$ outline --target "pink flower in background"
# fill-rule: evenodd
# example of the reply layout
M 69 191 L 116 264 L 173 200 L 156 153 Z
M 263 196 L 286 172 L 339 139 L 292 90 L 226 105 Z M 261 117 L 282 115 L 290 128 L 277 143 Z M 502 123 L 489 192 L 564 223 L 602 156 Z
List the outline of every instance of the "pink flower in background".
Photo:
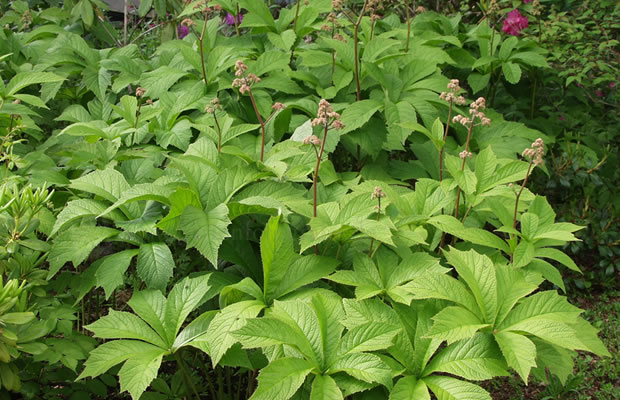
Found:
M 510 35 L 518 36 L 522 30 L 528 27 L 528 18 L 524 16 L 516 9 L 508 13 L 508 14 L 504 21 L 502 31 Z
M 243 15 L 241 14 L 237 15 L 239 16 L 234 16 L 230 13 L 227 13 L 226 17 L 225 18 L 225 23 L 228 25 L 232 25 L 239 24 L 241 23 L 243 19 Z
M 562 115 L 559 116 L 560 121 L 564 121 L 565 119 L 566 118 Z
M 597 97 L 601 98 L 603 95 L 602 91 L 600 90 L 596 90 L 595 93 Z
M 523 3 L 526 4 L 530 3 L 533 1 L 531 0 L 523 0 Z
M 185 25 L 181 24 L 177 26 L 177 30 L 179 39 L 182 39 L 189 34 L 189 27 Z
M 615 86 L 615 82 L 610 82 L 609 84 L 609 88 L 614 88 Z

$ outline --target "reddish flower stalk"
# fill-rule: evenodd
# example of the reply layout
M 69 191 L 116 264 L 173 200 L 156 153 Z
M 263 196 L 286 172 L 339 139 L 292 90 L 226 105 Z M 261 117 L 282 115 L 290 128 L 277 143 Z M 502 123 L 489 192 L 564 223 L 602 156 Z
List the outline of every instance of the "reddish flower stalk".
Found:
M 440 150 L 439 155 L 439 181 L 442 182 L 443 172 L 443 155 L 451 121 L 452 117 L 453 105 L 455 102 L 459 105 L 465 105 L 467 100 L 462 96 L 456 96 L 462 90 L 457 79 L 452 79 L 448 85 L 449 92 L 442 92 L 440 95 L 440 99 L 444 100 L 449 102 L 449 113 L 443 138 L 443 145 Z
M 317 159 L 313 176 L 313 216 L 317 218 L 317 207 L 318 203 L 317 188 L 320 165 L 322 159 L 328 131 L 330 128 L 337 129 L 342 129 L 345 125 L 339 120 L 341 115 L 335 112 L 328 101 L 323 98 L 319 103 L 317 118 L 312 120 L 312 126 L 319 126 L 323 127 L 323 140 L 314 135 L 305 138 L 303 144 L 311 144 L 315 150 L 316 158 Z M 315 253 L 318 254 L 318 247 L 315 245 Z M 321 146 L 319 151 L 316 146 Z
M 379 186 L 376 186 L 371 196 L 371 200 L 377 199 L 378 204 L 377 207 L 377 221 L 381 220 L 380 219 L 381 211 L 381 198 L 385 197 L 386 195 Z M 374 241 L 374 238 L 371 238 L 371 239 L 368 256 L 372 258 L 372 253 Z

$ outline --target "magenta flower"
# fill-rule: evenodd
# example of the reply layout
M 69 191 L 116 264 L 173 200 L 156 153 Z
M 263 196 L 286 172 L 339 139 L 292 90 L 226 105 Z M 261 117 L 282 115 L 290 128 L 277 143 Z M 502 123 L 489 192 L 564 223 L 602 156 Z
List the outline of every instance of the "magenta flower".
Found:
M 610 82 L 609 84 L 609 88 L 614 88 L 615 86 L 615 82 Z
M 526 4 L 530 3 L 533 1 L 531 0 L 523 0 L 523 3 Z
M 189 27 L 185 25 L 181 24 L 177 26 L 177 31 L 179 39 L 182 39 L 189 34 Z
M 230 13 L 227 13 L 226 17 L 225 18 L 225 23 L 228 25 L 232 25 L 239 24 L 242 22 L 243 18 L 243 14 L 240 14 L 236 16 L 234 16 Z
M 600 98 L 603 97 L 603 94 L 601 90 L 596 90 L 595 92 L 596 96 Z
M 502 31 L 510 35 L 518 36 L 522 30 L 528 27 L 528 18 L 524 16 L 516 9 L 510 12 L 504 20 Z
M 559 116 L 560 121 L 564 121 L 565 119 L 566 118 L 562 115 Z

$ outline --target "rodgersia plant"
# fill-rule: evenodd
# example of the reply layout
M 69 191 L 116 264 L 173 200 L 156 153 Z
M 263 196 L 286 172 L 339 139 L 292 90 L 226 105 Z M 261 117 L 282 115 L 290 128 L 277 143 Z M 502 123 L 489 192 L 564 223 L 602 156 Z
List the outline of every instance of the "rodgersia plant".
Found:
M 543 56 L 516 36 L 495 44 L 486 22 L 474 29 L 463 19 L 418 11 L 407 21 L 377 1 L 312 1 L 269 8 L 263 0 L 154 3 L 175 22 L 162 22 L 162 43 L 152 55 L 148 46 L 131 44 L 113 49 L 93 49 L 103 31 L 81 34 L 49 25 L 50 16 L 32 9 L 28 25 L 47 24 L 32 31 L 0 30 L 0 118 L 6 179 L 33 185 L 9 186 L 0 199 L 3 286 L 0 295 L 0 378 L 5 389 L 18 390 L 14 376 L 45 391 L 95 387 L 92 398 L 125 391 L 134 399 L 151 397 L 272 400 L 361 399 L 491 399 L 478 382 L 515 372 L 525 381 L 550 374 L 566 381 L 575 351 L 588 351 L 603 356 L 609 354 L 579 311 L 545 281 L 564 291 L 559 265 L 578 271 L 579 267 L 558 248 L 575 239 L 576 224 L 558 223 L 547 199 L 528 190 L 528 178 L 542 160 L 545 134 L 503 117 L 482 98 L 468 100 L 459 80 L 445 78 L 447 68 L 459 75 L 475 69 L 466 82 L 474 95 L 501 69 L 516 82 L 513 64 Z M 13 25 L 24 15 L 25 2 L 11 2 L 14 11 L 0 20 Z M 182 40 L 173 39 L 178 20 L 191 32 Z M 50 369 L 62 372 L 63 384 L 55 384 Z M 139 12 L 148 19 L 147 1 Z M 61 19 L 65 13 L 55 10 L 51 17 Z M 514 151 L 529 146 L 521 157 Z

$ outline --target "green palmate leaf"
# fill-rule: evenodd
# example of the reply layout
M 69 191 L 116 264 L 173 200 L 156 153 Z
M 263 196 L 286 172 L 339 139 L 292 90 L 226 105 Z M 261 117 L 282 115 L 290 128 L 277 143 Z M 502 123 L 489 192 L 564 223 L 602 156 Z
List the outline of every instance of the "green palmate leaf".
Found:
M 311 391 L 310 400 L 343 400 L 343 395 L 341 391 L 336 382 L 332 377 L 325 375 L 316 375 L 313 382 Z
M 141 319 L 132 313 L 110 310 L 109 314 L 101 318 L 95 322 L 85 327 L 93 333 L 97 337 L 107 339 L 138 339 L 155 345 L 165 350 L 166 344 L 162 338 Z
M 210 286 L 209 282 L 211 275 L 207 274 L 194 278 L 187 277 L 176 284 L 169 294 L 166 305 L 163 323 L 166 333 L 166 342 L 170 345 L 174 342 L 175 338 L 187 316 L 203 301 L 208 300 Z
M 231 237 L 226 228 L 231 222 L 228 216 L 228 209 L 225 204 L 221 204 L 207 212 L 205 212 L 191 205 L 185 208 L 180 218 L 180 228 L 185 234 L 186 241 L 188 247 L 194 247 L 217 268 L 218 251 L 221 244 L 226 237 Z
M 34 84 L 64 81 L 66 79 L 58 75 L 48 72 L 20 72 L 15 75 L 8 84 L 6 88 L 7 94 L 8 96 L 12 96 L 22 89 L 26 87 Z
M 244 325 L 247 318 L 254 318 L 265 307 L 262 301 L 252 300 L 232 304 L 222 309 L 212 320 L 206 333 L 200 336 L 189 344 L 209 354 L 212 360 L 214 366 L 218 364 L 222 357 L 226 352 L 237 340 L 233 337 L 231 333 L 239 329 Z
M 548 380 L 548 370 L 559 378 L 563 385 L 565 385 L 568 377 L 573 373 L 574 364 L 573 361 L 574 353 L 570 351 L 557 346 L 552 345 L 541 340 L 533 339 L 536 346 L 536 363 L 537 367 L 532 369 L 532 374 L 542 381 Z
M 95 217 L 99 215 L 107 208 L 107 204 L 96 200 L 88 199 L 79 199 L 68 202 L 58 215 L 54 224 L 52 231 L 49 236 L 52 237 L 60 230 L 69 223 L 82 217 L 91 216 Z M 118 217 L 118 213 L 114 217 Z
M 579 272 L 582 272 L 579 268 L 571 258 L 560 250 L 552 248 L 540 248 L 535 251 L 536 257 L 540 257 L 549 258 L 562 264 L 572 270 Z
M 462 381 L 448 376 L 431 376 L 423 378 L 424 382 L 439 399 L 444 400 L 491 400 L 489 393 L 480 387 L 471 383 Z
M 278 287 L 284 278 L 289 266 L 294 262 L 296 255 L 293 250 L 293 241 L 290 229 L 285 223 L 280 222 L 280 216 L 270 218 L 261 237 L 260 247 L 263 266 L 263 283 L 264 299 L 267 303 L 276 298 L 276 292 Z
M 165 350 L 160 349 L 140 354 L 127 360 L 119 372 L 119 378 L 121 387 L 121 391 L 129 391 L 133 400 L 138 400 L 152 381 L 156 378 Z
M 436 273 L 430 273 L 425 276 L 416 278 L 402 287 L 413 294 L 414 298 L 419 299 L 433 298 L 440 299 L 449 300 L 463 306 L 474 314 L 478 314 L 480 311 L 474 298 L 463 284 L 459 281 L 447 275 Z
M 516 84 L 520 81 L 522 72 L 520 66 L 509 61 L 502 63 L 502 71 L 507 81 L 512 84 Z
M 460 276 L 467 284 L 472 292 L 481 311 L 484 322 L 493 323 L 498 307 L 498 295 L 494 263 L 486 256 L 479 254 L 472 250 L 465 252 L 451 248 L 445 255 L 448 262 L 455 267 Z
M 450 344 L 473 336 L 480 329 L 490 326 L 490 324 L 486 324 L 477 316 L 471 312 L 461 307 L 450 306 L 443 309 L 433 317 L 434 323 L 431 329 L 425 336 L 446 341 Z
M 108 168 L 104 170 L 98 170 L 71 181 L 69 187 L 75 189 L 91 193 L 113 203 L 117 201 L 125 191 L 129 190 L 130 187 L 123 175 L 119 172 L 112 168 Z M 132 217 L 137 215 L 137 208 L 130 208 Z
M 88 377 L 95 377 L 104 373 L 112 367 L 133 357 L 161 350 L 159 347 L 145 342 L 134 340 L 115 340 L 103 344 L 91 351 L 89 357 L 85 363 L 85 368 L 77 379 L 82 379 Z
M 339 353 L 343 354 L 370 351 L 374 351 L 389 348 L 392 344 L 393 338 L 400 332 L 400 328 L 385 324 L 380 324 L 371 322 L 366 324 L 358 326 L 348 331 L 341 339 Z
M 611 357 L 611 355 L 604 344 L 597 336 L 598 331 L 595 328 L 582 318 L 578 318 L 576 322 L 568 325 L 575 331 L 577 339 L 582 345 L 576 349 L 587 350 L 602 357 L 604 356 Z
M 106 299 L 110 297 L 115 289 L 124 284 L 124 275 L 128 268 L 130 263 L 134 256 L 138 254 L 138 250 L 126 250 L 104 257 L 95 274 L 97 286 L 104 288 Z
M 306 377 L 313 370 L 313 365 L 309 362 L 305 360 L 294 358 L 282 358 L 272 362 L 266 367 L 261 370 L 258 377 L 258 386 L 255 392 L 250 398 L 252 400 L 286 400 L 292 397 L 300 386 L 302 385 Z
M 361 127 L 372 117 L 375 112 L 381 108 L 382 103 L 374 100 L 363 100 L 354 103 L 343 111 L 341 120 L 345 126 L 340 132 L 340 134 L 348 133 Z
M 56 238 L 48 257 L 50 265 L 48 279 L 52 278 L 67 262 L 72 262 L 76 268 L 89 256 L 91 252 L 98 244 L 107 239 L 118 234 L 120 232 L 111 228 L 92 226 L 81 226 L 64 232 Z
M 568 303 L 565 297 L 560 296 L 554 291 L 543 291 L 526 298 L 519 303 L 499 327 L 501 329 L 512 329 L 516 325 L 528 321 L 536 321 L 547 320 L 570 323 L 576 321 L 582 310 Z
M 104 215 L 121 206 L 131 202 L 146 200 L 152 200 L 170 206 L 169 198 L 174 191 L 174 188 L 149 183 L 147 184 L 138 184 L 122 192 L 120 198 L 115 203 L 100 214 L 100 216 Z
M 147 287 L 161 290 L 165 289 L 168 281 L 172 276 L 175 265 L 171 251 L 165 243 L 148 243 L 140 246 L 138 255 L 136 271 L 138 275 L 147 285 Z
M 197 208 L 201 208 L 200 200 L 196 192 L 190 189 L 180 187 L 170 196 L 171 208 L 167 215 L 156 225 L 168 234 L 175 235 L 177 230 L 179 220 L 184 211 L 187 206 L 193 206 Z
M 257 0 L 242 0 L 239 5 L 249 11 L 245 16 L 242 23 L 242 27 L 268 27 L 275 30 L 275 21 L 269 9 L 263 1 Z
M 144 291 L 138 291 L 134 292 L 128 304 L 136 314 L 151 326 L 160 337 L 166 338 L 166 330 L 163 322 L 165 318 L 166 304 L 167 300 L 161 292 L 157 290 L 146 290 Z
M 534 256 L 535 252 L 535 248 L 533 244 L 527 240 L 523 239 L 517 246 L 514 252 L 513 257 L 513 267 L 518 268 L 523 267 L 529 264 L 532 260 Z
M 526 337 L 517 333 L 507 332 L 500 332 L 494 336 L 500 348 L 509 367 L 513 368 L 521 377 L 527 384 L 529 373 L 531 368 L 536 366 L 536 347 L 533 342 Z
M 389 400 L 431 400 L 431 398 L 426 385 L 422 380 L 419 380 L 412 376 L 408 376 L 400 379 L 396 384 L 390 393 Z
M 424 371 L 424 375 L 428 375 L 435 372 L 440 372 L 449 373 L 470 380 L 485 380 L 490 379 L 496 376 L 507 376 L 506 366 L 501 353 L 490 334 L 478 334 L 468 340 L 461 341 L 451 345 L 441 351 L 435 355 Z
M 300 257 L 291 264 L 286 273 L 278 285 L 274 294 L 275 298 L 279 298 L 287 294 L 292 292 L 298 288 L 316 281 L 328 275 L 333 272 L 340 262 L 332 258 L 312 255 Z
M 344 372 L 357 379 L 370 383 L 380 383 L 388 388 L 392 387 L 391 371 L 390 367 L 386 364 L 376 355 L 364 353 L 352 353 L 344 356 L 337 360 L 330 368 L 328 373 L 332 374 L 338 372 Z

